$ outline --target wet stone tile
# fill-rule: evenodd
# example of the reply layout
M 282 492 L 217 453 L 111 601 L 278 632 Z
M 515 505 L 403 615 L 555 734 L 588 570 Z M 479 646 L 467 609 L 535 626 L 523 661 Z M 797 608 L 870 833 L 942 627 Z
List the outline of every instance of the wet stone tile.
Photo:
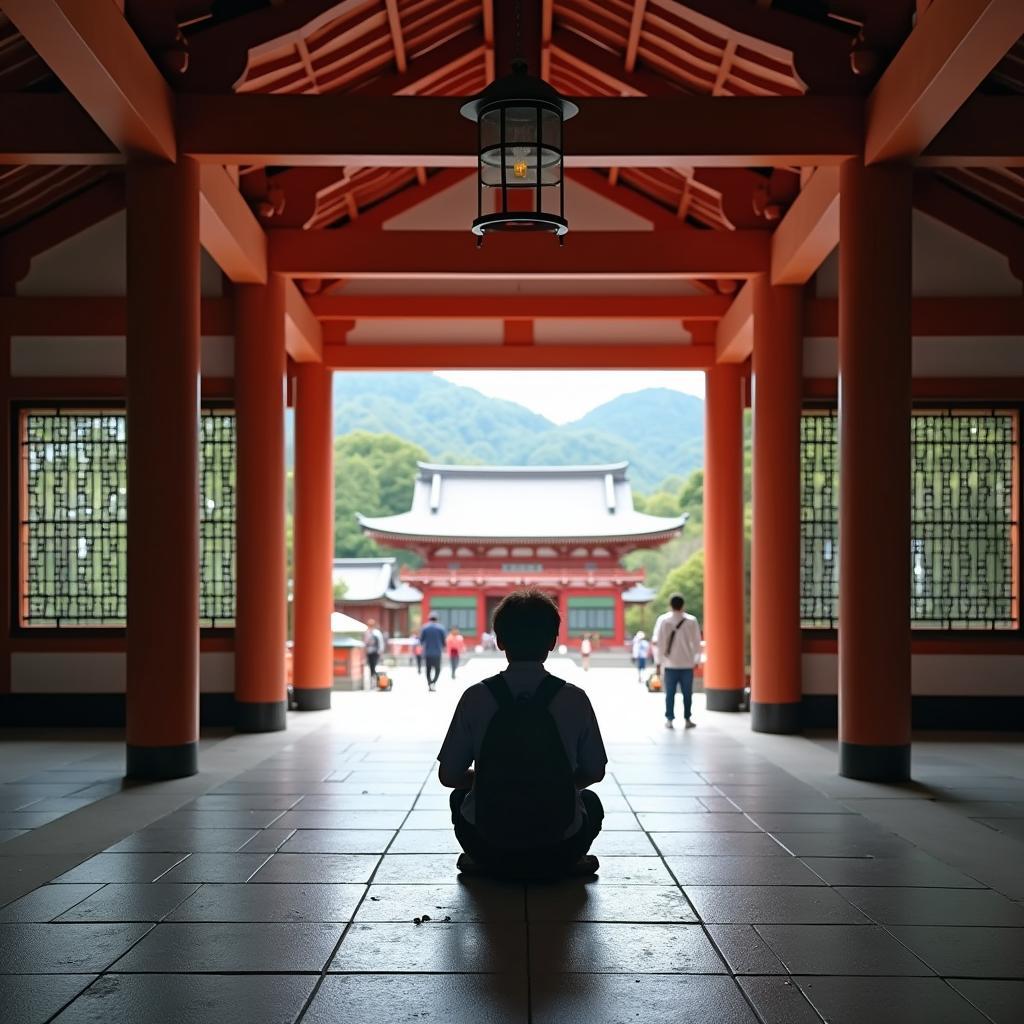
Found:
M 137 923 L 99 924 L 53 924 L 26 923 L 0 925 L 0 974 L 52 974 L 97 973 L 103 971 L 150 929 L 153 925 Z
M 223 922 L 230 923 L 253 922 L 345 922 L 351 919 L 367 887 L 361 884 L 309 883 L 282 883 L 257 885 L 235 884 L 212 884 L 203 886 L 174 910 L 168 919 L 175 922 Z
M 403 829 L 397 833 L 394 841 L 388 849 L 389 854 L 411 854 L 415 853 L 436 854 L 451 854 L 458 855 L 462 850 L 452 830 L 415 830 Z M 628 835 L 631 833 L 618 833 L 622 835 Z
M 1024 928 L 995 928 L 928 926 L 890 926 L 889 930 L 941 976 L 1016 979 L 1024 979 Z
M 667 857 L 666 862 L 680 885 L 722 885 L 745 886 L 784 885 L 793 886 L 800 885 L 823 886 L 824 882 L 802 862 L 793 857 L 742 857 L 724 855 L 710 856 Z
M 197 853 L 174 867 L 161 877 L 162 882 L 186 882 L 199 883 L 222 882 L 244 882 L 251 878 L 269 858 L 270 854 L 254 853 Z
M 684 814 L 645 812 L 638 815 L 643 828 L 648 832 L 760 832 L 761 828 L 741 813 L 698 813 Z
M 159 922 L 199 887 L 193 884 L 170 884 L 158 882 L 150 883 L 108 884 L 61 915 L 57 920 L 64 922 Z
M 789 852 L 764 833 L 651 833 L 651 839 L 664 856 L 754 856 L 791 857 Z
M 804 862 L 830 885 L 977 888 L 983 888 L 981 883 L 934 858 L 920 853 L 916 856 L 884 859 L 802 858 Z
M 296 810 L 287 812 L 274 824 L 280 828 L 311 829 L 331 829 L 338 830 L 353 829 L 394 830 L 401 826 L 406 816 L 404 811 L 383 810 L 377 811 L 311 811 Z M 451 828 L 450 817 L 446 827 Z
M 340 830 L 318 829 L 297 830 L 280 848 L 281 853 L 384 853 L 395 834 L 393 830 L 370 830 L 354 829 Z
M 188 854 L 176 853 L 100 853 L 53 880 L 58 883 L 121 882 L 149 882 L 154 881 L 172 867 L 186 858 Z
M 251 879 L 252 884 L 271 882 L 317 883 L 321 882 L 340 883 L 363 883 L 368 881 L 380 858 L 374 855 L 326 854 L 291 854 L 279 853 L 272 856 Z
M 539 973 L 643 973 L 708 974 L 725 973 L 727 969 L 701 927 L 690 924 L 641 923 L 539 923 L 530 925 L 530 951 L 532 970 Z
M 0 923 L 32 922 L 43 923 L 54 919 L 101 888 L 102 883 L 87 883 L 81 884 L 45 885 L 17 899 L 0 909 Z
M 897 925 L 944 925 L 953 926 L 1024 927 L 1024 906 L 990 890 L 974 889 L 871 887 L 843 887 L 835 890 L 878 923 Z
M 153 973 L 135 975 L 109 974 L 99 979 L 55 1020 L 61 1024 L 111 1024 L 115 1022 L 143 1022 L 149 1024 L 291 1024 L 297 1019 L 316 982 L 314 975 L 190 975 Z
M 341 936 L 343 925 L 315 923 L 165 923 L 156 926 L 144 939 L 117 962 L 116 973 L 235 973 L 318 972 L 322 970 Z
M 418 926 L 412 923 L 357 923 L 351 926 L 329 968 L 329 972 L 460 973 L 493 973 L 520 974 L 526 970 L 526 942 L 524 925 L 503 921 L 498 929 L 485 924 L 429 922 Z
M 108 848 L 106 852 L 118 853 L 137 852 L 180 852 L 184 853 L 217 852 L 234 852 L 259 833 L 252 829 L 182 829 L 150 827 L 135 833 Z
M 931 976 L 934 972 L 921 960 L 880 927 L 868 925 L 774 924 L 757 926 L 758 933 L 776 954 L 791 974 L 893 976 Z
M 761 938 L 754 927 L 748 924 L 723 925 L 719 924 L 709 924 L 707 928 L 708 933 L 734 974 L 751 974 L 755 975 L 786 974 L 785 969 L 778 958 Z
M 765 1024 L 821 1024 L 821 1018 L 814 1010 L 795 982 L 790 977 L 741 977 L 736 980 Z
M 947 982 L 979 1009 L 995 1024 L 1019 1024 L 1020 1009 L 1024 1001 L 1024 981 L 976 979 L 957 979 Z
M 527 886 L 527 912 L 530 922 L 602 921 L 648 923 L 692 923 L 698 920 L 691 906 L 678 887 L 671 885 L 616 885 L 603 882 L 585 884 L 574 879 L 555 884 Z
M 371 886 L 355 918 L 362 922 L 409 922 L 426 914 L 435 922 L 444 922 L 445 918 L 450 918 L 452 922 L 504 922 L 525 920 L 525 906 L 523 885 L 505 884 L 475 878 L 452 884 L 430 885 L 401 885 L 375 884 Z
M 0 976 L 0 1018 L 13 1024 L 46 1024 L 53 1015 L 93 981 L 93 975 L 84 974 L 52 975 L 12 975 Z
M 869 924 L 868 919 L 840 896 L 826 887 L 754 886 L 687 886 L 683 888 L 703 921 L 710 923 L 741 924 Z
M 830 1024 L 857 1024 L 869 1020 L 876 1024 L 985 1024 L 987 1018 L 938 978 L 848 977 L 796 978 L 797 983 L 808 1000 Z
M 624 1021 L 641 1020 L 650 1024 L 677 1024 L 681 1021 L 699 1021 L 703 1024 L 759 1024 L 734 980 L 725 977 L 587 974 L 559 975 L 543 974 L 534 979 L 532 987 L 532 1018 L 535 1024 L 620 1024 Z
M 527 996 L 525 976 L 489 975 L 415 975 L 360 974 L 356 975 L 327 975 L 303 1019 L 303 1024 L 336 1024 L 341 1020 L 355 1022 L 386 1021 L 390 1024 L 419 1024 L 436 1021 L 446 1024 L 521 1024 L 527 1020 Z

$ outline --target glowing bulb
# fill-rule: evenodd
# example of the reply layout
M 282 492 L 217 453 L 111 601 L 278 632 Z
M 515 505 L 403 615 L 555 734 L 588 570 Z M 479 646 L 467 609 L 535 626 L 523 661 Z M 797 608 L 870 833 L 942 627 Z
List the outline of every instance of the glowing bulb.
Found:
M 518 160 L 513 163 L 513 172 L 515 177 L 521 179 L 525 179 L 527 175 L 528 167 L 526 160 Z

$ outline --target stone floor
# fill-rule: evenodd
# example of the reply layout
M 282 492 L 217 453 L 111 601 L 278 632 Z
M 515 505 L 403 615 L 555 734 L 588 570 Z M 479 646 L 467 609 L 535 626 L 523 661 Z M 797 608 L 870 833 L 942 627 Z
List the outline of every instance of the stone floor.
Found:
M 123 756 L 116 736 L 94 734 L 32 739 L 8 732 L 0 749 L 0 821 L 15 834 L 0 844 L 0 1020 L 7 1024 L 143 1022 L 147 1024 L 387 1022 L 615 1024 L 700 1020 L 703 1024 L 1019 1023 L 1024 1002 L 1024 763 L 1020 738 L 930 737 L 915 745 L 915 784 L 890 788 L 838 779 L 831 740 L 753 736 L 744 717 L 699 713 L 697 730 L 668 732 L 661 727 L 660 698 L 644 693 L 628 670 L 551 667 L 584 683 L 594 698 L 613 763 L 599 791 L 608 815 L 594 851 L 602 858 L 598 880 L 544 886 L 499 884 L 459 878 L 445 792 L 436 781 L 434 758 L 457 695 L 483 670 L 470 663 L 459 680 L 430 695 L 411 670 L 399 669 L 393 693 L 336 694 L 333 711 L 292 717 L 288 734 L 204 739 L 201 775 L 167 784 L 124 788 L 115 780 Z

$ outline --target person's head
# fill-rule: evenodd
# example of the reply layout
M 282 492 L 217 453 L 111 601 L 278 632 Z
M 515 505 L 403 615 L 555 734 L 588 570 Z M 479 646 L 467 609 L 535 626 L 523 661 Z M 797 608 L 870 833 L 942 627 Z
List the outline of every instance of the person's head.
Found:
M 494 613 L 493 626 L 498 648 L 504 651 L 509 661 L 524 661 L 543 662 L 557 643 L 561 620 L 557 605 L 548 595 L 536 588 L 525 588 L 511 593 L 502 600 Z
M 641 640 L 645 639 L 645 634 L 643 630 L 636 632 L 636 639 Z
M 368 628 L 373 629 L 376 625 L 376 620 L 373 618 L 367 618 L 367 624 Z
M 436 623 L 438 620 L 438 614 L 435 612 L 430 612 L 428 616 L 428 621 Z
M 680 612 L 684 610 L 685 602 L 683 595 L 679 593 L 673 593 L 669 599 L 669 604 L 672 611 Z

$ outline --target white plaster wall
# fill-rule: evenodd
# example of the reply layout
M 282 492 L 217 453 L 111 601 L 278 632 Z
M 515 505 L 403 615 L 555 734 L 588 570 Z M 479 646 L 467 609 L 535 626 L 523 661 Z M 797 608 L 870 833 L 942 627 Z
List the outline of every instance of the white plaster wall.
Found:
M 30 336 L 13 336 L 11 343 L 11 376 L 18 377 L 122 377 L 126 374 L 126 342 L 124 336 Z M 206 377 L 233 377 L 234 339 L 229 336 L 206 336 L 201 339 L 201 374 Z
M 916 695 L 957 696 L 1024 696 L 1024 656 L 988 654 L 980 655 L 913 654 L 912 659 L 912 693 Z M 802 655 L 803 689 L 804 694 L 836 694 L 838 690 L 838 659 L 836 654 L 806 654 Z
M 11 692 L 16 693 L 67 693 L 71 694 L 124 693 L 126 688 L 126 654 L 113 652 L 34 652 L 30 653 L 16 652 L 11 655 Z M 200 655 L 200 692 L 213 693 L 232 693 L 234 686 L 234 654 L 230 652 L 205 652 Z
M 914 377 L 999 377 L 1024 375 L 1024 336 L 1011 337 L 915 337 L 912 342 L 912 364 Z M 803 376 L 810 378 L 833 378 L 838 376 L 838 339 L 811 337 L 804 340 L 803 357 Z
M 31 296 L 115 296 L 126 294 L 127 264 L 125 248 L 126 216 L 124 211 L 114 214 L 34 258 L 28 276 L 17 285 L 17 294 Z M 222 277 L 219 269 L 203 249 L 200 264 L 200 284 L 202 296 L 213 297 L 222 295 Z
M 919 211 L 914 211 L 912 229 L 913 261 L 912 287 L 914 296 L 1020 296 L 1022 291 L 1022 283 L 1011 274 L 1006 257 Z M 816 274 L 817 296 L 835 298 L 838 294 L 839 270 L 839 253 L 836 247 Z

